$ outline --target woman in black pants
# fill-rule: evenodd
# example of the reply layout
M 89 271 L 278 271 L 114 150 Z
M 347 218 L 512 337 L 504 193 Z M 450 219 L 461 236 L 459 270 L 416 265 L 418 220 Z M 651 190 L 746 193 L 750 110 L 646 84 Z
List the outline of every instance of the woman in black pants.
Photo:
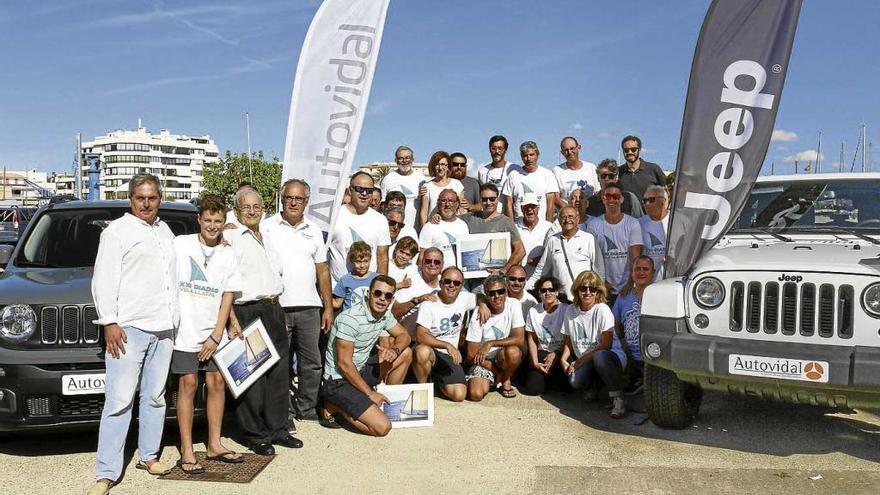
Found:
M 529 366 L 521 392 L 527 395 L 542 395 L 552 383 L 563 385 L 568 382 L 560 364 L 561 351 L 564 343 L 564 336 L 561 332 L 564 318 L 568 305 L 559 301 L 560 281 L 554 277 L 546 276 L 539 279 L 535 285 L 543 304 L 534 306 L 530 309 L 526 319 L 526 331 L 529 360 Z

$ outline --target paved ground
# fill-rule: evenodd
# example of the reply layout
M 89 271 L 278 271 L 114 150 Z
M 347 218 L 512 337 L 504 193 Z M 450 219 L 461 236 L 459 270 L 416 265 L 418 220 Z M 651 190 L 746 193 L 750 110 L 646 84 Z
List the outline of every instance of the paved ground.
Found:
M 875 493 L 880 481 L 880 418 L 870 413 L 831 414 L 820 409 L 733 399 L 708 393 L 700 416 L 692 428 L 682 431 L 662 431 L 649 422 L 636 426 L 633 414 L 619 421 L 608 418 L 609 407 L 603 404 L 584 405 L 574 396 L 551 395 L 547 400 L 520 396 L 511 400 L 493 394 L 481 404 L 455 404 L 437 400 L 435 427 L 393 431 L 386 439 L 372 439 L 342 430 L 330 431 L 311 423 L 301 423 L 299 435 L 307 445 L 299 451 L 280 449 L 278 457 L 249 485 L 154 480 L 130 463 L 122 483 L 111 492 L 115 494 L 131 494 L 378 493 L 624 493 Z M 0 492 L 12 494 L 77 494 L 89 487 L 94 467 L 95 433 L 87 433 L 29 437 L 14 437 L 0 441 Z M 175 447 L 166 447 L 161 458 L 173 463 L 178 457 Z M 173 446 L 177 435 L 167 434 L 166 442 Z

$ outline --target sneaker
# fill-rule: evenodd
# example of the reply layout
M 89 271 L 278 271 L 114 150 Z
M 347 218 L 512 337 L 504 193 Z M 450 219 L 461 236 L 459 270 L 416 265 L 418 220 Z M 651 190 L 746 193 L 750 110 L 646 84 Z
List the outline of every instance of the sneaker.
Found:
M 611 417 L 615 419 L 619 419 L 623 417 L 626 412 L 626 403 L 623 397 L 617 396 L 613 398 L 613 407 L 611 413 Z

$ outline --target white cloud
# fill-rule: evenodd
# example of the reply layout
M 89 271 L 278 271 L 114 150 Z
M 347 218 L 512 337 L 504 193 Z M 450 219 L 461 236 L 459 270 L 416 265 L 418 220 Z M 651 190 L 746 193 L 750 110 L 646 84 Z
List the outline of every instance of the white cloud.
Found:
M 798 138 L 797 134 L 794 132 L 781 129 L 776 129 L 772 132 L 771 139 L 772 142 L 789 142 L 796 141 Z
M 571 129 L 576 130 L 582 130 L 584 129 L 584 125 L 582 123 L 578 122 L 575 122 L 570 125 L 570 127 Z
M 800 162 L 804 162 L 817 161 L 817 155 L 819 160 L 824 159 L 824 154 L 819 153 L 815 150 L 804 150 L 794 155 L 790 155 L 783 158 L 783 162 L 792 163 L 796 161 Z

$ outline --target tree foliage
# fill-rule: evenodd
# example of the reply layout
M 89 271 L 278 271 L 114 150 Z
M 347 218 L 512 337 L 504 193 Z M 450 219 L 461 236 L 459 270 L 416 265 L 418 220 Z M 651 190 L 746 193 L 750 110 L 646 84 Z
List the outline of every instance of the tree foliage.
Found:
M 274 212 L 282 174 L 282 163 L 274 155 L 271 161 L 266 160 L 262 151 L 254 152 L 249 161 L 246 153 L 233 153 L 227 150 L 224 157 L 217 162 L 205 164 L 203 186 L 205 192 L 221 195 L 227 199 L 227 203 L 231 207 L 234 194 L 241 182 L 251 182 L 261 195 L 267 209 Z

